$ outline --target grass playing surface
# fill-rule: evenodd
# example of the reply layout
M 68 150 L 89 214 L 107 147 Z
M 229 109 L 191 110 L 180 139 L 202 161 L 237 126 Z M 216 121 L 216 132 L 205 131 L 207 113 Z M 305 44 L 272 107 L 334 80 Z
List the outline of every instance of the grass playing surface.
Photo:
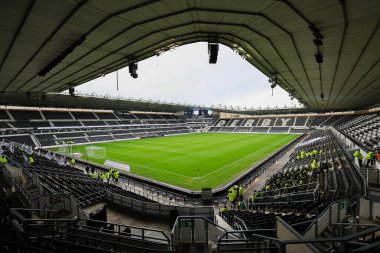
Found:
M 131 167 L 131 173 L 148 178 L 191 190 L 199 190 L 204 187 L 218 188 L 233 180 L 245 171 L 268 156 L 275 151 L 295 139 L 299 135 L 291 134 L 239 134 L 217 133 L 198 133 L 194 134 L 189 134 L 155 138 L 121 141 L 74 146 L 72 151 L 86 154 L 85 146 L 96 146 L 105 147 L 106 151 L 106 159 L 129 164 Z M 100 159 L 88 158 L 89 161 L 100 164 L 104 163 L 105 159 Z M 83 155 L 82 159 L 87 160 L 86 155 Z

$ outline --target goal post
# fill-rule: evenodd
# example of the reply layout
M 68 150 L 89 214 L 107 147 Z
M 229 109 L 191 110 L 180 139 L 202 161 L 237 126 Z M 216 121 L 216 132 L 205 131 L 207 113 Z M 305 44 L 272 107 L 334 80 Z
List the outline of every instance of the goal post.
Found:
M 94 146 L 88 146 L 85 148 L 86 152 L 86 156 L 92 158 L 98 159 L 102 159 L 106 158 L 106 152 L 104 147 Z
M 70 154 L 70 148 L 68 144 L 64 142 L 59 146 L 59 148 L 58 152 L 62 154 Z

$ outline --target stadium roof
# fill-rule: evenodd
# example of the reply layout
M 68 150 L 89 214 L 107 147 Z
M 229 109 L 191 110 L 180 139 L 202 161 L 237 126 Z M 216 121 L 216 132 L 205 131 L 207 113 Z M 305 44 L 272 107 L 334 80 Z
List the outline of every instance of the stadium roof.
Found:
M 59 94 L 49 93 L 44 98 L 38 93 L 33 93 L 28 96 L 20 92 L 9 92 L 5 95 L 0 93 L 0 100 L 3 106 L 15 105 L 31 107 L 70 108 L 76 108 L 99 109 L 121 111 L 142 111 L 175 113 L 175 112 L 199 109 L 216 111 L 221 112 L 227 112 L 241 114 L 246 113 L 252 115 L 287 113 L 303 113 L 307 112 L 306 108 L 299 107 L 269 108 L 249 108 L 251 109 L 228 107 L 222 106 L 206 107 L 199 105 L 171 103 L 160 101 L 128 98 L 103 96 L 99 97 L 95 95 L 81 95 L 73 97 L 67 94 Z
M 149 1 L 95 0 L 61 0 L 49 1 L 19 0 L 19 1 L 0 1 L 0 90 L 4 92 L 59 92 L 67 89 L 69 85 L 79 85 L 102 75 L 124 67 L 133 59 L 140 61 L 176 46 L 202 41 L 218 41 L 238 51 L 249 62 L 268 76 L 276 75 L 279 84 L 292 95 L 296 97 L 312 110 L 339 110 L 365 108 L 379 103 L 380 43 L 380 1 L 376 0 L 359 1 L 353 0 L 332 1 L 328 0 L 241 0 L 237 1 L 225 0 L 214 1 L 176 0 Z

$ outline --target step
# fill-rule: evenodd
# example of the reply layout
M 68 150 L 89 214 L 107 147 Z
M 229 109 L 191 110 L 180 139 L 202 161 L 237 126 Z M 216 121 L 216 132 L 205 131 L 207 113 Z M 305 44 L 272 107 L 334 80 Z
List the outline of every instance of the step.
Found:
M 179 252 L 184 253 L 208 253 L 208 244 L 206 243 L 180 243 L 178 249 L 179 247 Z
M 40 191 L 39 190 L 36 186 L 30 186 L 26 188 L 26 190 L 28 193 L 31 199 L 33 199 L 41 195 Z
M 220 215 L 216 215 L 217 224 L 221 227 L 228 231 L 230 231 L 234 230 Z
M 324 247 L 326 246 L 320 243 L 314 243 L 313 245 L 321 252 L 327 252 L 327 248 L 329 247 Z
M 332 242 L 321 242 L 313 244 L 322 252 L 327 252 L 326 250 L 332 246 Z M 328 226 L 320 235 L 318 238 L 331 238 L 333 235 L 333 231 L 331 226 Z

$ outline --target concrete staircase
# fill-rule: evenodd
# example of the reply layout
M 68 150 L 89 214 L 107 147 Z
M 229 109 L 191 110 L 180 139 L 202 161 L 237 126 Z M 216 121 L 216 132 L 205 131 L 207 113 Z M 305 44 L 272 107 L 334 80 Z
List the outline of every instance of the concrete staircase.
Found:
M 217 224 L 221 227 L 227 230 L 228 231 L 230 231 L 234 230 L 220 215 L 216 215 Z
M 39 190 L 35 185 L 32 185 L 25 188 L 25 189 L 28 194 L 30 199 L 34 199 L 39 197 L 41 194 Z
M 328 252 L 327 249 L 331 248 L 333 245 L 333 243 L 331 242 L 321 242 L 319 243 L 315 243 L 314 246 L 322 252 Z M 331 238 L 333 235 L 332 226 L 328 226 L 322 233 L 319 237 L 319 239 L 324 238 Z

